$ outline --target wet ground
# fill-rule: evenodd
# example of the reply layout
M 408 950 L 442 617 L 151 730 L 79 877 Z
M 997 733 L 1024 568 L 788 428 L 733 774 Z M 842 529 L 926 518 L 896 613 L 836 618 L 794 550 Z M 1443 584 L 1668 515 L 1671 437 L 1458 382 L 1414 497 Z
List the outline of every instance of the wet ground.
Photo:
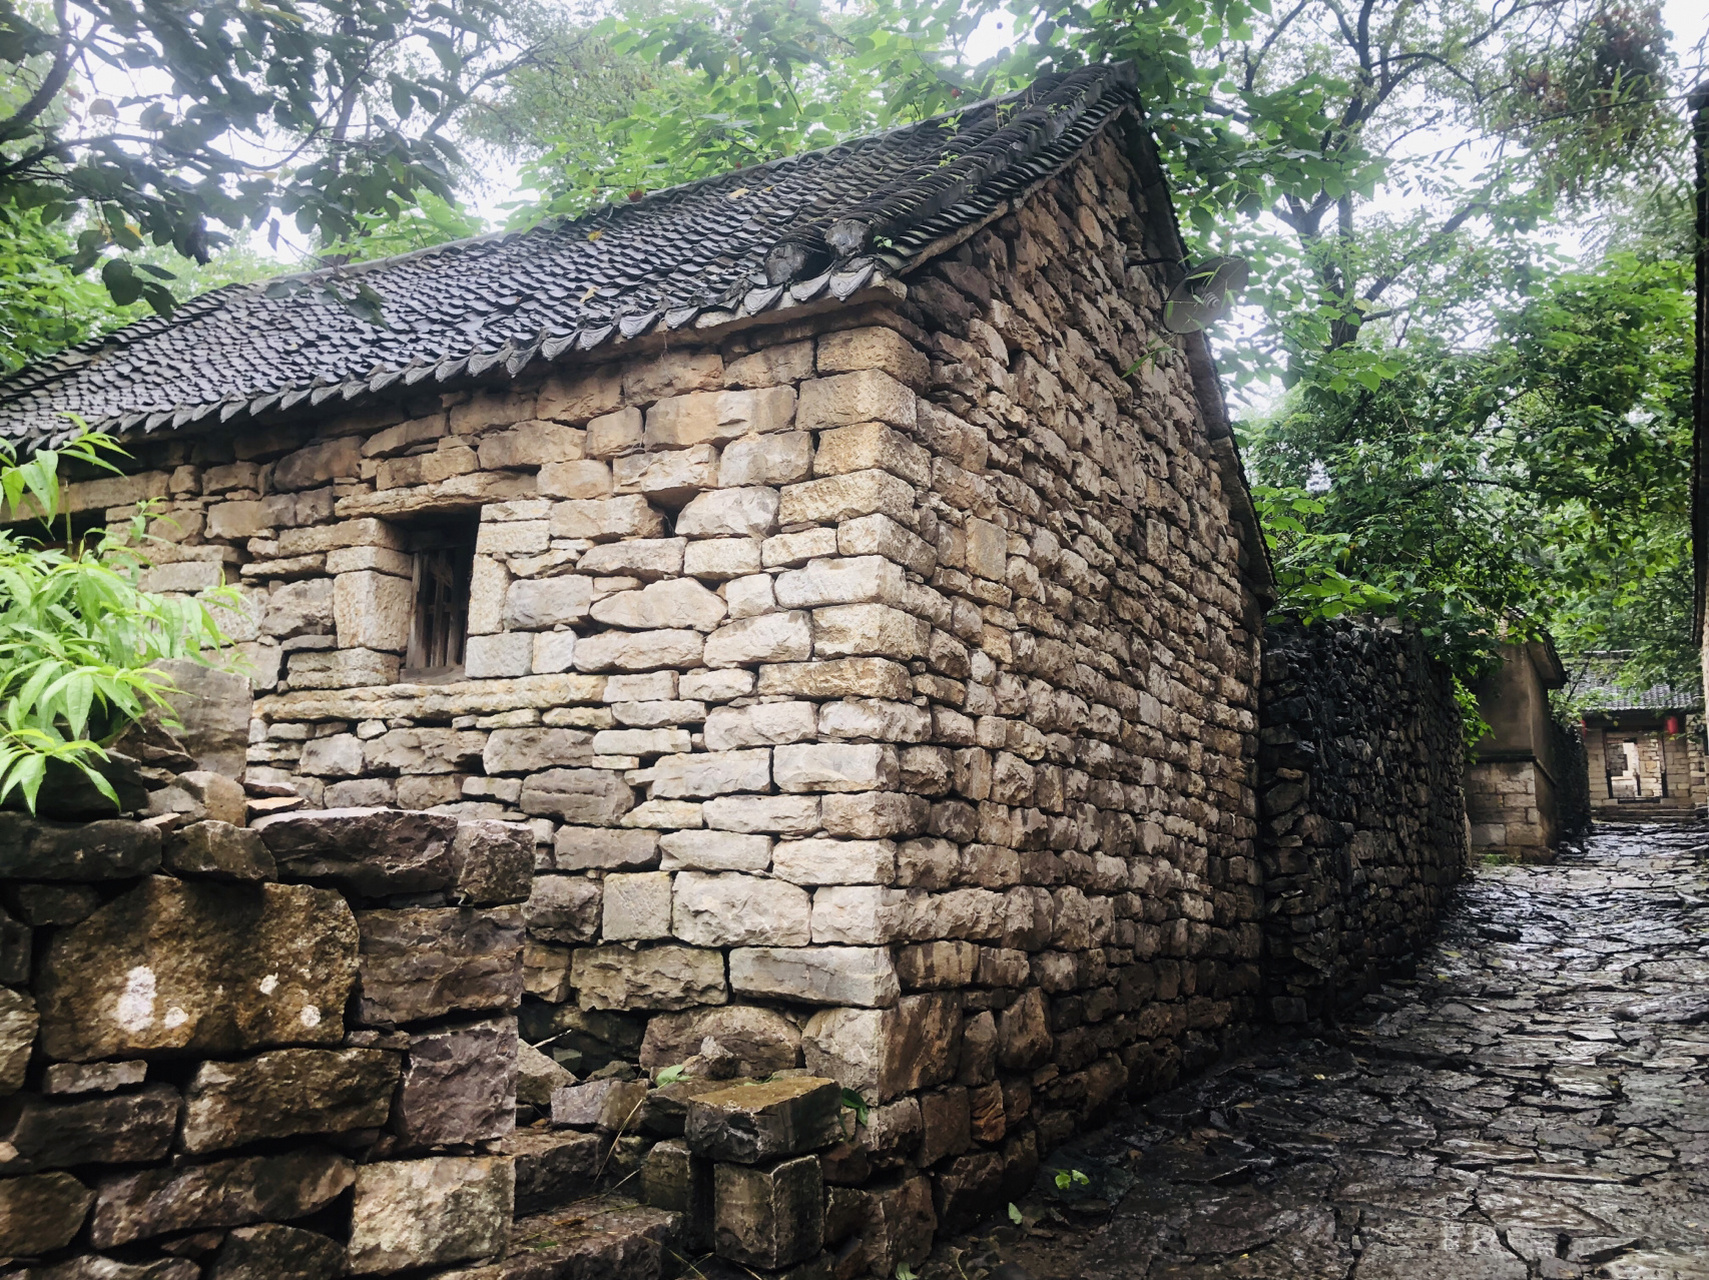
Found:
M 1068 1190 L 1046 1189 L 1020 1207 L 1026 1224 L 942 1245 L 922 1276 L 1036 1280 L 1519 1280 L 1592 1276 L 1633 1280 L 1709 1280 L 1709 826 L 1604 828 L 1553 867 L 1485 866 L 1465 886 L 1415 980 L 1390 984 L 1338 1035 L 1270 1044 L 1150 1103 L 1056 1158 Z

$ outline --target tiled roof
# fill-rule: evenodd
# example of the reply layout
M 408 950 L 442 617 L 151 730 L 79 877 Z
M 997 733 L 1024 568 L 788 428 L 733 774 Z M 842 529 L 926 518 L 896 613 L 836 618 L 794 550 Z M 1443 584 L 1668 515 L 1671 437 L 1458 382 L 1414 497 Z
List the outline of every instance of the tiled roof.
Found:
M 844 299 L 881 275 L 899 270 L 931 243 L 992 213 L 1008 198 L 1065 165 L 1098 128 L 1134 99 L 1132 65 L 1114 64 L 1045 77 L 1022 93 L 885 133 L 602 207 L 576 220 L 457 242 L 344 270 L 383 299 L 382 323 L 374 326 L 309 290 L 270 299 L 266 283 L 228 286 L 188 302 L 170 319 L 149 318 L 0 380 L 0 436 L 29 445 L 53 445 L 72 433 L 67 411 L 109 430 L 150 431 L 364 394 L 395 384 L 478 376 L 501 366 L 513 375 L 532 362 L 652 331 L 748 315 L 830 294 Z
M 1567 693 L 1574 703 L 1592 712 L 1647 711 L 1692 711 L 1700 709 L 1703 703 L 1702 690 L 1695 686 L 1677 689 L 1665 684 L 1656 684 L 1640 690 L 1628 686 L 1622 682 L 1623 671 L 1631 655 L 1629 651 L 1593 651 L 1568 660 L 1569 678 Z

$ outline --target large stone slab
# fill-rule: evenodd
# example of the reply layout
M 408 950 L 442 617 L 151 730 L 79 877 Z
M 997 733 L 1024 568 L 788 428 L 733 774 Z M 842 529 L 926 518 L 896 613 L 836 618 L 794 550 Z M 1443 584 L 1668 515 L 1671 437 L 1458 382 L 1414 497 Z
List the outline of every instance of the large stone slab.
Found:
M 802 1043 L 808 1069 L 858 1091 L 869 1104 L 880 1104 L 916 1090 L 944 1083 L 956 1073 L 960 1054 L 962 1021 L 959 995 L 951 993 L 904 996 L 893 1007 L 882 1009 L 829 1009 L 815 1015 L 803 1030 Z
M 735 1005 L 660 1014 L 649 1020 L 640 1055 L 640 1065 L 651 1070 L 676 1065 L 701 1052 L 706 1040 L 713 1040 L 721 1052 L 733 1055 L 740 1075 L 762 1077 L 801 1065 L 801 1031 L 777 1011 L 744 1005 Z
M 15 812 L 0 811 L 0 879 L 94 882 L 138 877 L 156 870 L 160 866 L 161 836 L 157 828 L 118 818 L 80 824 L 62 824 L 40 821 Z
M 271 1051 L 242 1062 L 205 1062 L 198 1068 L 187 1090 L 181 1148 L 192 1154 L 209 1153 L 257 1141 L 306 1134 L 336 1134 L 385 1124 L 400 1071 L 400 1057 L 396 1052 L 359 1048 L 330 1050 L 297 1048 Z
M 358 1275 L 448 1264 L 498 1255 L 508 1242 L 516 1195 L 512 1160 L 501 1157 L 436 1157 L 419 1160 L 383 1162 L 365 1166 L 357 1173 L 349 1249 L 350 1270 Z
M 572 960 L 571 982 L 584 1009 L 641 1009 L 674 1010 L 725 1003 L 728 998 L 723 954 L 718 951 L 665 945 L 634 951 L 620 946 L 577 949 Z
M 270 1223 L 236 1229 L 228 1233 L 208 1272 L 208 1280 L 335 1280 L 346 1273 L 346 1259 L 343 1245 L 327 1236 L 298 1228 Z
M 518 1036 L 515 1019 L 504 1017 L 461 1026 L 437 1028 L 411 1036 L 407 1058 L 390 1126 L 409 1148 L 472 1143 L 502 1138 L 515 1128 Z
M 43 1254 L 68 1244 L 81 1228 L 95 1195 L 81 1181 L 67 1173 L 54 1172 L 22 1177 L 0 1179 L 0 1255 L 10 1256 Z
M 456 900 L 468 905 L 490 905 L 524 901 L 529 897 L 533 881 L 535 837 L 532 827 L 526 823 L 467 819 L 459 822 L 451 851 L 455 880 Z
M 819 1077 L 793 1077 L 771 1081 L 740 1085 L 697 1095 L 688 1105 L 685 1138 L 694 1153 L 716 1160 L 750 1164 L 814 1151 L 833 1145 L 845 1137 L 841 1122 L 841 1089 L 836 1081 Z
M 522 908 L 529 936 L 538 940 L 571 944 L 593 942 L 598 936 L 601 913 L 602 894 L 600 882 L 579 875 L 541 875 L 533 878 L 531 894 Z
M 152 877 L 51 939 L 39 991 L 42 1045 L 51 1058 L 74 1061 L 181 1052 L 228 1054 L 283 1045 L 337 1043 L 343 1036 L 343 1011 L 356 975 L 356 922 L 342 897 L 333 891 L 300 885 L 222 885 Z
M 100 1181 L 90 1227 L 90 1242 L 100 1249 L 171 1232 L 246 1225 L 264 1221 L 287 1221 L 309 1215 L 329 1203 L 353 1183 L 356 1171 L 352 1162 L 327 1150 L 310 1149 L 276 1156 L 257 1156 L 108 1176 Z
M 517 1221 L 512 1233 L 513 1253 L 495 1264 L 441 1273 L 440 1280 L 648 1280 L 672 1274 L 682 1263 L 681 1215 L 610 1196 L 577 1203 L 562 1211 L 548 1212 Z
M 597 1133 L 533 1128 L 517 1131 L 505 1139 L 499 1151 L 515 1160 L 516 1210 L 519 1215 L 537 1213 L 569 1203 L 591 1193 L 607 1144 Z
M 729 957 L 731 988 L 738 993 L 811 1003 L 879 1007 L 894 1003 L 901 991 L 889 948 L 825 946 L 819 947 L 754 947 L 733 949 Z
M 823 1228 L 823 1186 L 818 1158 L 804 1155 L 769 1168 L 736 1164 L 715 1164 L 713 1175 L 714 1219 L 714 1251 L 721 1257 L 760 1268 L 780 1269 L 802 1261 L 820 1252 Z
M 133 1094 L 114 1094 L 70 1101 L 19 1094 L 0 1106 L 0 1174 L 13 1174 L 93 1164 L 140 1163 L 165 1158 L 177 1127 L 180 1101 L 178 1091 L 168 1084 L 153 1084 Z
M 200 1269 L 192 1260 L 181 1258 L 162 1258 L 135 1264 L 120 1262 L 104 1255 L 90 1254 L 69 1259 L 48 1267 L 33 1268 L 27 1274 L 29 1280 L 200 1280 Z
M 254 825 L 277 862 L 283 879 L 329 884 L 371 897 L 447 889 L 457 883 L 457 870 L 451 849 L 460 825 L 454 816 L 379 807 L 297 811 L 259 819 Z
M 482 1011 L 514 1008 L 521 998 L 524 979 L 522 962 L 523 922 L 519 906 L 488 908 L 414 908 L 358 912 L 357 918 L 361 933 L 359 1017 L 368 1026 L 408 1023 L 460 1011 Z

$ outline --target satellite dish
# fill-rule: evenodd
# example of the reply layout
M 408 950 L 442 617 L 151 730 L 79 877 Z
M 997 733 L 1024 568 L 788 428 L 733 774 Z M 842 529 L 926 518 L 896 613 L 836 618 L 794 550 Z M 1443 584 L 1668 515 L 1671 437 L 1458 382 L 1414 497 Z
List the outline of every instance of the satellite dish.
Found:
M 1164 305 L 1163 324 L 1169 333 L 1183 334 L 1201 331 L 1220 318 L 1229 306 L 1231 298 L 1245 289 L 1250 273 L 1249 266 L 1243 258 L 1209 258 L 1193 268 L 1170 290 Z

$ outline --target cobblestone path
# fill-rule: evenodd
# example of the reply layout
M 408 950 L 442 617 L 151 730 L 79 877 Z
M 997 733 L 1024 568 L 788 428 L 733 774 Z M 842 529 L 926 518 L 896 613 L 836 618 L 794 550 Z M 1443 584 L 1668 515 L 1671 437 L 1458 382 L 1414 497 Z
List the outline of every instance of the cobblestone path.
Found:
M 1566 852 L 1557 867 L 1483 867 L 1466 886 L 1414 981 L 1390 983 L 1335 1044 L 1305 1039 L 1268 1047 L 1152 1102 L 1053 1161 L 1091 1179 L 1026 1202 L 1027 1228 L 959 1242 L 968 1280 L 984 1267 L 992 1280 L 1210 1280 L 1214 1277 L 1379 1280 L 1519 1280 L 1584 1276 L 1640 1280 L 1709 1280 L 1709 827 L 1601 829 L 1583 852 Z M 945 1249 L 924 1272 L 954 1276 L 956 1262 Z

